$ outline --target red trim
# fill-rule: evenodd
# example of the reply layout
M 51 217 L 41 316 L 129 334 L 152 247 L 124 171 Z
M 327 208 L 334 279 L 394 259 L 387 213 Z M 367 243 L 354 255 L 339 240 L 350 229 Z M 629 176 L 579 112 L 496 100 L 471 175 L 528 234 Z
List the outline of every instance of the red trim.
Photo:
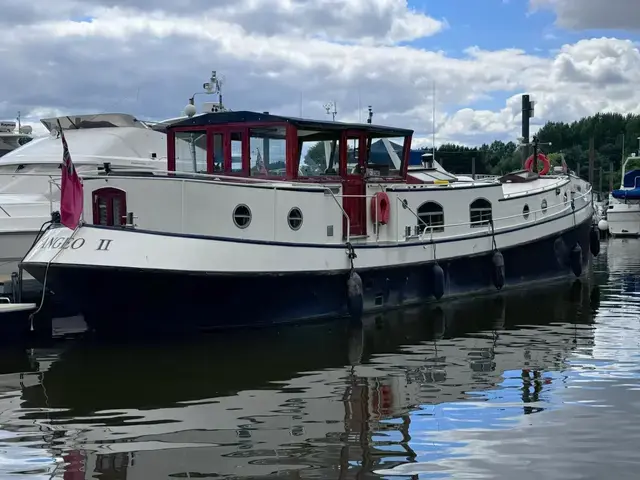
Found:
M 223 133 L 223 157 L 224 155 L 223 163 L 224 173 L 230 173 L 232 168 L 231 151 L 231 137 L 223 131 L 216 131 L 215 133 Z
M 114 217 L 114 213 L 113 208 L 114 204 L 113 200 L 117 198 L 120 199 L 121 203 L 119 215 L 119 225 L 125 225 L 126 223 L 127 206 L 126 201 L 126 192 L 120 189 L 111 187 L 103 187 L 92 192 L 93 218 L 93 224 L 100 225 L 100 214 L 99 203 L 102 199 L 106 204 L 106 226 L 117 226 L 113 219 Z
M 207 173 L 211 174 L 214 173 L 214 142 L 213 138 L 214 134 L 212 130 L 206 130 L 206 147 L 207 151 L 206 156 L 206 165 Z
M 290 180 L 294 180 L 298 178 L 300 158 L 298 147 L 297 128 L 291 124 L 287 124 L 285 128 L 286 130 L 286 179 Z
M 167 131 L 167 171 L 175 171 L 176 166 L 175 153 L 175 131 Z
M 286 122 L 236 122 L 234 123 L 227 123 L 219 125 L 201 126 L 193 126 L 171 127 L 167 128 L 167 132 L 174 131 L 189 131 L 218 130 L 227 131 L 231 130 L 235 131 L 253 128 L 263 128 L 266 126 L 271 127 L 282 126 L 280 127 L 293 126 Z
M 241 151 L 242 174 L 246 176 L 250 176 L 250 147 L 249 132 L 249 128 L 245 128 L 241 129 L 236 129 L 231 132 L 234 133 L 241 133 Z
M 356 130 L 348 130 L 341 133 L 340 152 L 340 171 L 343 178 L 343 207 L 350 219 L 350 235 L 365 235 L 367 230 L 366 217 L 366 183 L 364 178 L 367 155 L 366 149 L 368 137 L 365 132 Z M 359 173 L 347 173 L 348 147 L 348 139 L 357 139 L 357 164 L 360 168 Z M 343 232 L 346 232 L 346 218 L 343 221 Z M 361 197 L 350 197 L 354 195 Z

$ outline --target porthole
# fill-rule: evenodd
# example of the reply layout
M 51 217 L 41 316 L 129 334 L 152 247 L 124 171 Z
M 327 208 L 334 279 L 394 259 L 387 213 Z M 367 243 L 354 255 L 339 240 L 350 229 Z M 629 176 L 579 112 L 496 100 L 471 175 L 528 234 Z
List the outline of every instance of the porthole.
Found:
M 525 220 L 529 218 L 529 214 L 530 210 L 528 204 L 525 204 L 523 210 L 522 214 L 525 219 Z
M 541 203 L 541 209 L 543 214 L 546 214 L 547 210 L 547 203 L 546 199 L 543 199 Z
M 252 218 L 251 211 L 247 205 L 242 204 L 235 207 L 232 217 L 235 225 L 239 228 L 243 229 L 248 227 L 251 222 Z
M 288 226 L 293 230 L 298 230 L 301 228 L 303 221 L 303 216 L 301 210 L 297 207 L 293 207 L 289 212 L 287 216 Z

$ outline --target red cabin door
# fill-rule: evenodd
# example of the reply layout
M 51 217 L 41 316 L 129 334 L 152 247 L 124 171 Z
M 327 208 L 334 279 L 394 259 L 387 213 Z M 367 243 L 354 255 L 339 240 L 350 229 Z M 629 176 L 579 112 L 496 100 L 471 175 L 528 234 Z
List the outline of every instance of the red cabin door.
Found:
M 92 192 L 93 202 L 93 222 L 95 225 L 112 226 L 120 226 L 126 224 L 127 207 L 126 204 L 126 192 L 117 188 L 107 187 L 103 187 Z
M 350 223 L 350 236 L 366 235 L 366 188 L 365 181 L 366 159 L 366 138 L 364 134 L 351 134 L 347 131 L 343 138 L 346 148 L 342 149 L 346 161 L 340 162 L 347 167 L 344 175 L 343 202 L 343 208 L 349 217 Z M 346 218 L 344 231 L 346 232 Z

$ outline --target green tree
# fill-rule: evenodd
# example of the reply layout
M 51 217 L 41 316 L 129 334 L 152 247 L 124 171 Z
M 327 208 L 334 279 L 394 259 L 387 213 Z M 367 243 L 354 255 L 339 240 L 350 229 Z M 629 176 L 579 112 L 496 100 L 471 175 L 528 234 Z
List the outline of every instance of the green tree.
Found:
M 579 173 L 581 177 L 588 179 L 589 151 L 589 141 L 593 136 L 595 153 L 594 164 L 594 182 L 596 189 L 600 181 L 600 168 L 602 168 L 602 179 L 603 189 L 608 190 L 610 176 L 609 169 L 613 166 L 613 177 L 614 189 L 620 184 L 622 162 L 632 153 L 638 151 L 638 136 L 640 136 L 640 116 L 631 114 L 625 115 L 614 113 L 600 113 L 593 116 L 583 118 L 572 123 L 556 122 L 549 122 L 542 127 L 538 133 L 541 142 L 551 142 L 551 146 L 542 148 L 552 153 L 564 154 L 565 160 L 569 168 Z M 629 164 L 627 169 L 633 168 Z

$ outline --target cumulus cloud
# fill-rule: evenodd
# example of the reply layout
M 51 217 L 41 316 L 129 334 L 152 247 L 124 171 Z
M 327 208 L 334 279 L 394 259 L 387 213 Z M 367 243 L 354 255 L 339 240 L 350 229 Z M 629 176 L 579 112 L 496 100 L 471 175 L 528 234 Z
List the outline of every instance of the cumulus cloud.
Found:
M 215 69 L 224 75 L 225 104 L 233 110 L 248 109 L 298 115 L 302 103 L 304 116 L 326 117 L 322 104 L 333 99 L 338 105 L 338 119 L 349 121 L 359 120 L 358 106 L 373 105 L 375 122 L 415 128 L 417 141 L 429 137 L 432 129 L 432 85 L 437 84 L 437 142 L 462 140 L 466 143 L 517 138 L 521 93 L 528 92 L 538 101 L 536 120 L 569 120 L 601 110 L 638 111 L 640 93 L 633 82 L 640 71 L 640 52 L 632 42 L 611 38 L 592 39 L 561 47 L 554 57 L 532 55 L 517 49 L 489 51 L 470 46 L 461 58 L 448 57 L 444 52 L 423 50 L 406 41 L 432 35 L 449 26 L 445 21 L 408 8 L 406 0 L 128 0 L 60 0 L 47 9 L 31 10 L 31 4 L 5 0 L 3 12 L 2 74 L 0 78 L 0 118 L 12 118 L 18 110 L 31 118 L 63 111 L 76 114 L 115 111 L 131 112 L 143 118 L 160 119 L 179 115 L 185 103 Z M 473 109 L 474 103 L 506 94 L 510 98 L 499 109 Z
M 640 10 L 637 0 L 530 0 L 530 5 L 534 10 L 540 8 L 553 10 L 557 16 L 557 21 L 560 27 L 579 30 L 584 29 L 613 29 L 640 30 Z

